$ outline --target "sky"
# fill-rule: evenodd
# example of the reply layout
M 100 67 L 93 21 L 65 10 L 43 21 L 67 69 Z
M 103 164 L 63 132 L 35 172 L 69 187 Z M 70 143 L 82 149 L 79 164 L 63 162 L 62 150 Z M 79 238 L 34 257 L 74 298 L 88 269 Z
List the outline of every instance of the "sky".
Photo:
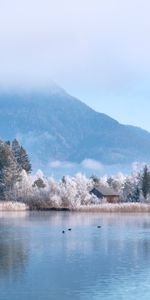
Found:
M 64 88 L 71 94 L 77 97 L 98 111 L 106 113 L 123 123 L 136 125 L 144 128 L 150 131 L 150 120 L 149 116 L 150 108 L 150 20 L 149 16 L 150 8 L 150 0 L 54 0 L 0 0 L 0 87 L 18 86 L 42 86 L 49 85 L 51 79 Z

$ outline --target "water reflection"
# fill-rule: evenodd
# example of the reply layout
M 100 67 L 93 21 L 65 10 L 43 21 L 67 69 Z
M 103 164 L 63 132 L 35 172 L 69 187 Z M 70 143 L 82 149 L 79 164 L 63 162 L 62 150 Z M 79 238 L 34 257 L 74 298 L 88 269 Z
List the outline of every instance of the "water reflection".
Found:
M 9 278 L 13 277 L 14 279 L 23 274 L 26 264 L 27 264 L 29 247 L 29 241 L 26 240 L 25 236 L 23 237 L 21 232 L 16 225 L 16 224 L 20 223 L 19 219 L 20 220 L 24 219 L 26 217 L 26 213 L 25 212 L 21 212 L 21 214 L 17 213 L 8 213 L 1 212 L 0 217 L 0 277 L 1 279 L 5 277 Z M 6 217 L 7 214 L 7 219 Z
M 146 300 L 150 299 L 150 289 L 148 280 L 150 277 L 150 220 L 149 215 L 143 214 L 130 215 L 126 214 L 104 214 L 57 212 L 35 213 L 26 213 L 22 218 L 14 215 L 6 214 L 0 217 L 0 289 L 7 300 L 18 300 L 21 292 L 21 299 L 26 300 L 28 296 L 32 299 L 37 299 L 46 300 L 50 299 L 67 300 L 71 297 L 76 300 L 101 299 L 130 299 L 142 299 Z M 8 274 L 17 281 L 7 281 L 7 294 L 4 281 Z M 67 230 L 70 226 L 73 230 L 62 235 L 62 229 Z M 97 225 L 102 225 L 101 230 L 97 229 Z M 15 274 L 19 274 L 18 278 Z

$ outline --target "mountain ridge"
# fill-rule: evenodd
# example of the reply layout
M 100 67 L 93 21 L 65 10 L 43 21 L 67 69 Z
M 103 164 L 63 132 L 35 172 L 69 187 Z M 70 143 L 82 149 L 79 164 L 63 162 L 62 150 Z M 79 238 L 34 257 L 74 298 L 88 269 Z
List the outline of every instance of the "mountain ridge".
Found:
M 29 152 L 32 161 L 34 165 L 48 165 L 49 162 L 57 160 L 64 161 L 69 161 L 78 163 L 88 158 L 100 161 L 104 164 L 128 164 L 134 161 L 150 161 L 150 133 L 147 131 L 138 127 L 130 125 L 124 125 L 103 113 L 97 112 L 76 98 L 71 96 L 65 91 L 57 87 L 57 89 L 50 91 L 18 92 L 0 92 L 0 138 L 5 140 L 17 138 Z

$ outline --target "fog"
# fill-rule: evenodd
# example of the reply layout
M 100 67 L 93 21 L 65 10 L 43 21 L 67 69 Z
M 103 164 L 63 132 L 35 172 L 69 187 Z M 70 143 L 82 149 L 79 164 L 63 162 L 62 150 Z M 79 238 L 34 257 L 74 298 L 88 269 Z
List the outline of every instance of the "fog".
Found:
M 37 0 L 13 0 L 0 0 L 0 86 L 9 88 L 7 86 L 27 87 L 48 86 L 52 79 L 73 95 L 78 97 L 97 110 L 106 112 L 117 118 L 124 123 L 134 123 L 150 130 L 147 117 L 146 121 L 139 121 L 135 110 L 135 118 L 128 118 L 128 109 L 125 119 L 122 111 L 120 115 L 116 113 L 118 103 L 121 101 L 130 105 L 136 99 L 139 106 L 142 105 L 143 98 L 148 104 L 150 93 L 149 83 L 150 77 L 150 20 L 149 16 L 150 4 L 148 0 L 126 0 L 121 1 L 117 0 L 81 0 L 57 0 L 53 1 L 49 0 L 45 0 L 41 1 Z M 109 105 L 113 102 L 115 109 L 109 111 Z

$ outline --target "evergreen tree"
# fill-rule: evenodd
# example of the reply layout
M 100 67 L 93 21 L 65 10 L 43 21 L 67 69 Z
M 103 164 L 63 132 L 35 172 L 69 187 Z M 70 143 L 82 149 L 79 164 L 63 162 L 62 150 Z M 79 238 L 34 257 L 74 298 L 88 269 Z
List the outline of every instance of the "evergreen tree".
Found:
M 32 186 L 33 187 L 41 188 L 45 188 L 46 186 L 46 185 L 43 180 L 42 178 L 37 178 L 39 179 L 35 180 Z
M 93 183 L 95 186 L 100 184 L 100 182 L 99 178 L 95 175 L 93 174 L 90 178 L 93 182 Z
M 11 148 L 7 143 L 0 141 L 0 194 L 1 198 L 5 198 L 7 192 L 11 190 L 14 186 L 16 182 L 21 180 L 21 175 L 20 170 L 11 150 Z
M 133 202 L 140 202 L 140 189 L 137 185 L 137 187 L 135 187 L 133 194 Z
M 120 189 L 120 182 L 116 179 L 112 177 L 109 177 L 107 180 L 108 185 L 116 191 L 119 191 Z
M 30 161 L 27 153 L 25 149 L 21 146 L 20 146 L 19 142 L 15 139 L 12 143 L 12 151 L 15 158 L 18 164 L 21 169 L 21 170 L 25 170 L 28 174 L 31 173 L 32 169 Z
M 127 178 L 124 184 L 123 191 L 123 201 L 128 202 L 132 202 L 133 200 L 133 184 L 130 178 Z
M 113 181 L 114 181 L 112 177 L 111 176 L 107 178 L 107 182 L 110 187 L 112 187 L 113 183 Z
M 145 200 L 148 195 L 149 193 L 150 195 L 150 172 L 147 165 L 144 167 L 142 178 L 141 176 L 141 185 L 144 198 L 145 198 Z
M 25 170 L 28 174 L 31 173 L 32 169 L 32 167 L 27 153 L 25 149 L 21 146 L 20 153 L 20 166 L 21 166 L 23 170 Z
M 61 180 L 63 184 L 66 184 L 66 176 L 63 176 Z

